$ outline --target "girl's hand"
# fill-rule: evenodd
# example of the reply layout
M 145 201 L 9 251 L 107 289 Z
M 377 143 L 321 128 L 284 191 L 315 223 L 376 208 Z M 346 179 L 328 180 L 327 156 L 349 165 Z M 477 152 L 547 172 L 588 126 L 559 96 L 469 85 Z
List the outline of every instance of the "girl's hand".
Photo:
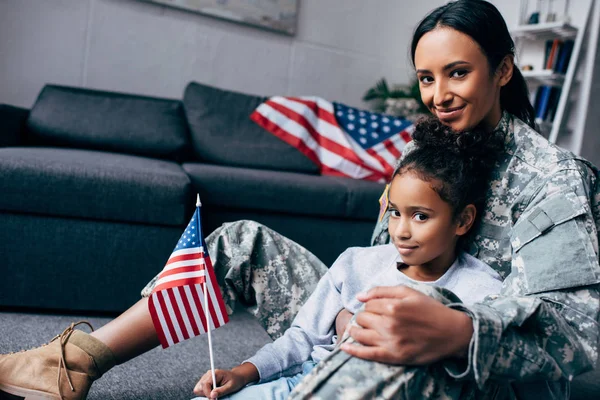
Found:
M 212 374 L 210 370 L 205 373 L 196 385 L 193 391 L 196 395 L 214 399 L 238 391 L 246 385 L 259 379 L 259 375 L 255 366 L 250 363 L 244 363 L 230 370 L 224 370 L 216 369 L 215 374 L 216 384 L 217 388 L 213 390 Z
M 425 365 L 440 360 L 452 357 L 466 357 L 473 332 L 472 321 L 467 314 L 447 307 L 438 301 L 406 286 L 397 286 L 393 287 L 377 287 L 362 295 L 356 297 L 366 304 L 364 311 L 357 314 L 357 322 L 361 327 L 354 326 L 350 327 L 350 335 L 364 346 L 358 346 L 346 343 L 341 348 L 348 353 L 359 358 L 391 364 L 416 365 Z
M 351 312 L 346 309 L 342 309 L 336 317 L 335 323 L 337 339 L 336 344 L 340 342 L 346 329 L 346 328 L 353 316 Z

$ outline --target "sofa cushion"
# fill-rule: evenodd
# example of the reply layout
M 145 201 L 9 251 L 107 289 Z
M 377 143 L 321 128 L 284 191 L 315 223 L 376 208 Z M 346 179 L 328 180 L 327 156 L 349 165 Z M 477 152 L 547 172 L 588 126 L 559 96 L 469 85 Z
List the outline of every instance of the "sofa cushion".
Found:
M 0 147 L 23 145 L 25 142 L 25 138 L 23 134 L 26 121 L 29 114 L 29 110 L 23 108 L 0 104 Z
M 250 119 L 250 115 L 258 105 L 265 101 L 266 97 L 249 95 L 220 89 L 193 82 L 186 87 L 183 101 L 185 112 L 190 128 L 193 143 L 196 153 L 201 160 L 219 164 L 277 170 L 305 172 L 314 174 L 318 173 L 318 167 L 295 148 L 260 127 Z
M 65 146 L 128 153 L 168 159 L 185 159 L 190 149 L 190 141 L 181 101 L 154 98 L 110 92 L 48 85 L 41 92 L 31 111 L 27 124 L 30 135 L 35 142 L 46 145 Z
M 236 209 L 263 210 L 282 213 L 330 217 L 339 217 L 360 220 L 374 221 L 379 211 L 378 200 L 385 186 L 379 183 L 336 177 L 328 177 L 290 172 L 283 172 L 195 163 L 184 163 L 183 167 L 190 177 L 194 187 L 201 194 L 203 203 Z
M 28 147 L 0 148 L 0 210 L 80 218 L 181 226 L 187 222 L 185 216 L 186 207 L 194 200 L 190 190 L 190 180 L 179 165 L 172 162 L 127 155 L 83 150 Z

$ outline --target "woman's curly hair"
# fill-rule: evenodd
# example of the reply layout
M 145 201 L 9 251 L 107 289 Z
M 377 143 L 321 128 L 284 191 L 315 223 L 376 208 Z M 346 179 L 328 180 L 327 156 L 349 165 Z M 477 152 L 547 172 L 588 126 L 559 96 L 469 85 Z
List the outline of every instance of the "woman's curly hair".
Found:
M 419 178 L 432 184 L 432 188 L 437 192 L 441 199 L 450 204 L 456 218 L 468 204 L 474 204 L 479 215 L 484 204 L 493 168 L 504 147 L 504 135 L 500 132 L 487 132 L 479 128 L 457 133 L 434 117 L 425 117 L 417 121 L 412 137 L 415 143 L 415 148 L 403 157 L 393 174 L 392 178 L 410 171 L 416 174 Z

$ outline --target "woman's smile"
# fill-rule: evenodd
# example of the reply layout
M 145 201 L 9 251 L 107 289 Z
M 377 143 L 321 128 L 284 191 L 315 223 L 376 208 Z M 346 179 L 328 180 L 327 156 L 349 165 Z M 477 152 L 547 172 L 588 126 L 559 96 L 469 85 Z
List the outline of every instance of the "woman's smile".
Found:
M 463 106 L 450 108 L 435 108 L 435 113 L 438 118 L 443 122 L 448 122 L 456 120 L 460 118 L 463 114 L 463 112 L 466 106 L 464 104 Z

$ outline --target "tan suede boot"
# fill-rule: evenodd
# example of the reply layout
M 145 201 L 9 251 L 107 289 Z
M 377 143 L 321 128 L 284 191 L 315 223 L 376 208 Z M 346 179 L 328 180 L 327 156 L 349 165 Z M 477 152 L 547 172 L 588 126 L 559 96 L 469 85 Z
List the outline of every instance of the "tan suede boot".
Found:
M 92 382 L 115 365 L 115 358 L 109 348 L 97 339 L 80 330 L 74 330 L 75 325 L 86 324 L 93 330 L 89 322 L 81 321 L 72 324 L 48 344 L 32 350 L 6 355 L 0 355 L 0 399 L 49 400 L 77 400 L 86 398 Z

